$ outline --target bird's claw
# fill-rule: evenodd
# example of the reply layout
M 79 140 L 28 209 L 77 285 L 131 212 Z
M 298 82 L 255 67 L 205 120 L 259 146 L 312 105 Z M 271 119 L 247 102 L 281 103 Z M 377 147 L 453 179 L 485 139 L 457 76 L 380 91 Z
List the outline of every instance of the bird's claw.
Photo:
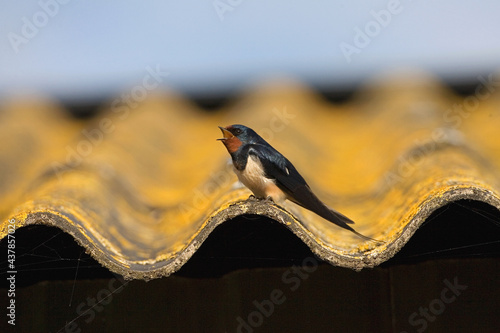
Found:
M 265 200 L 269 202 L 274 203 L 274 201 L 272 197 L 271 196 L 267 196 Z

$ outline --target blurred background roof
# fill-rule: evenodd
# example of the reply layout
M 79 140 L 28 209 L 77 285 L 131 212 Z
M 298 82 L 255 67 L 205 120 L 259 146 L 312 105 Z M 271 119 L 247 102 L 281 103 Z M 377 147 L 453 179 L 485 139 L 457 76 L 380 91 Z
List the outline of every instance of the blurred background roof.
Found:
M 429 326 L 429 332 L 497 332 L 500 324 L 498 313 L 499 285 L 500 157 L 500 33 L 500 2 L 387 0 L 379 1 L 259 1 L 239 0 L 159 1 L 0 0 L 0 139 L 0 217 L 16 216 L 17 328 L 24 332 L 59 332 L 76 324 L 83 331 L 237 331 L 237 317 L 256 314 L 255 302 L 268 299 L 271 292 L 283 290 L 288 301 L 279 305 L 258 331 L 315 331 L 390 332 L 414 331 L 411 313 L 443 296 L 443 281 L 457 281 L 470 287 Z M 223 146 L 214 139 L 220 136 L 216 126 L 237 121 L 275 138 L 272 144 L 290 158 L 326 202 L 355 219 L 357 230 L 388 242 L 374 249 L 309 212 L 287 205 L 283 208 L 247 198 L 250 192 L 233 186 L 236 179 Z M 99 306 L 80 312 L 91 296 L 98 298 L 112 286 L 102 279 L 118 273 L 137 280 L 157 278 L 176 272 L 170 277 L 149 282 L 132 281 Z M 303 281 L 300 290 L 291 289 L 285 276 L 315 256 L 326 259 Z M 122 96 L 149 90 L 159 82 L 162 88 L 179 91 L 188 98 L 169 93 L 136 95 L 131 106 Z M 244 93 L 241 89 L 267 80 L 286 77 L 304 84 L 276 86 L 264 83 Z M 385 74 L 402 69 L 416 69 L 432 75 L 409 75 L 402 80 L 389 80 Z M 0 253 L 7 257 L 7 234 L 11 221 L 1 218 L 0 227 Z M 0 256 L 0 287 L 7 291 L 7 260 Z M 331 264 L 354 268 L 377 266 L 358 273 Z M 28 92 L 49 98 L 24 98 Z M 357 86 L 376 77 L 375 85 Z M 177 134 L 181 125 L 189 140 Z M 66 117 L 68 112 L 89 117 Z M 160 79 L 146 82 L 154 73 Z
M 468 1 L 373 1 L 360 3 L 348 1 L 275 1 L 209 0 L 193 2 L 150 0 L 146 1 L 115 1 L 97 2 L 58 0 L 1 1 L 0 27 L 0 96 L 23 92 L 37 92 L 65 99 L 97 99 L 121 92 L 135 84 L 144 77 L 146 67 L 158 68 L 170 74 L 161 84 L 187 93 L 204 94 L 227 92 L 273 76 L 292 77 L 316 87 L 337 87 L 352 85 L 392 68 L 418 68 L 435 74 L 446 80 L 466 80 L 498 70 L 500 63 L 500 26 L 500 2 L 492 0 L 479 3 Z

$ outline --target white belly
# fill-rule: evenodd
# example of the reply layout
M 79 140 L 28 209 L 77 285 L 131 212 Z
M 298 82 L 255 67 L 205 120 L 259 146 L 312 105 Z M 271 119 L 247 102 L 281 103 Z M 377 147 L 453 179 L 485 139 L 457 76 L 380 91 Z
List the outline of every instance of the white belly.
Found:
M 274 181 L 270 179 L 265 177 L 262 165 L 258 159 L 250 154 L 245 170 L 241 171 L 234 169 L 236 174 L 241 182 L 248 188 L 251 190 L 256 197 L 263 198 L 271 197 L 275 202 L 280 202 L 284 200 L 286 196 L 276 185 Z

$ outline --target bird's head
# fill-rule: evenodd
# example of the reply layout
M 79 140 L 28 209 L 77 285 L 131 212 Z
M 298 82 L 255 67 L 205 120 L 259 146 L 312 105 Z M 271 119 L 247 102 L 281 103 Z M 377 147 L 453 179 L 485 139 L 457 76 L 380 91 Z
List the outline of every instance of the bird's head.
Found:
M 259 136 L 251 129 L 245 126 L 236 124 L 225 127 L 219 126 L 223 134 L 223 138 L 218 139 L 225 145 L 229 153 L 233 153 L 237 151 L 242 145 L 246 144 L 255 143 Z

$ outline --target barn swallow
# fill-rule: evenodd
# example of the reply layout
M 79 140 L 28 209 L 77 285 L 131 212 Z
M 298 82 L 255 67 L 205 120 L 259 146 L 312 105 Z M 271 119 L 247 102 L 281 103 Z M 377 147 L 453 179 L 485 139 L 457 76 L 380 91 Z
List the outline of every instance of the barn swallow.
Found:
M 256 197 L 263 198 L 277 202 L 281 202 L 287 199 L 315 213 L 325 219 L 337 225 L 354 233 L 365 240 L 378 241 L 358 233 L 349 225 L 354 223 L 351 219 L 325 205 L 312 191 L 307 183 L 290 161 L 269 144 L 252 129 L 242 125 L 233 125 L 225 127 L 219 126 L 223 134 L 223 138 L 218 139 L 224 144 L 232 159 L 234 170 L 241 183 L 251 190 Z

